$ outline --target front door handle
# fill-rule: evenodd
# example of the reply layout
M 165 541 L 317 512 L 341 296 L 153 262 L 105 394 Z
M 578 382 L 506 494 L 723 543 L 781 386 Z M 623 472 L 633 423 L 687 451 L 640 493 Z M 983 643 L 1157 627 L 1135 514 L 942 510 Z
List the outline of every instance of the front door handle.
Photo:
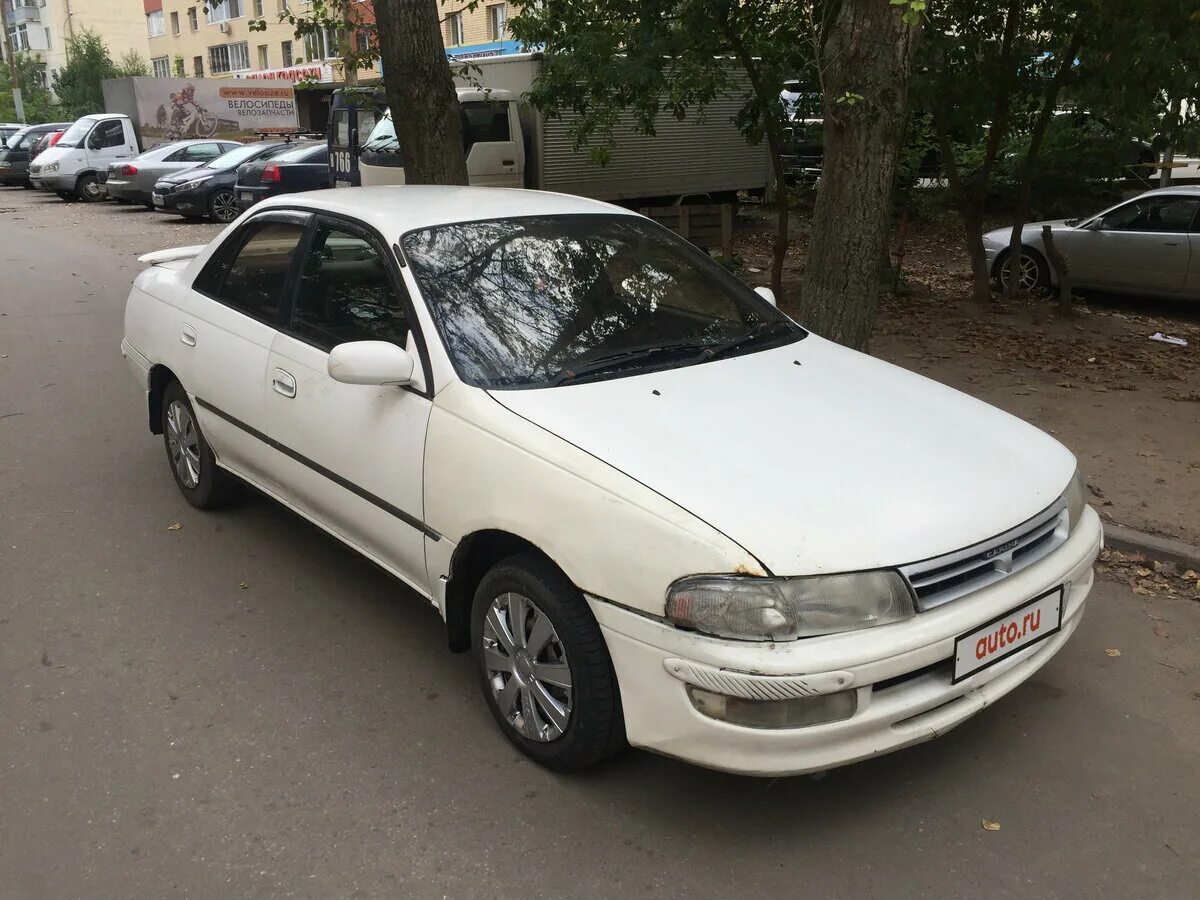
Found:
M 278 393 L 287 398 L 294 398 L 297 392 L 296 383 L 294 376 L 282 369 L 276 368 L 273 373 L 272 380 L 272 388 Z
M 1165 246 L 1175 247 L 1180 245 L 1180 243 L 1176 241 L 1176 242 L 1167 241 L 1162 243 Z
M 515 160 L 505 159 L 507 160 L 502 160 L 502 165 L 507 166 L 515 166 Z
M 180 339 L 182 343 L 193 348 L 197 343 L 197 339 L 195 331 L 192 326 L 185 324 L 181 330 Z

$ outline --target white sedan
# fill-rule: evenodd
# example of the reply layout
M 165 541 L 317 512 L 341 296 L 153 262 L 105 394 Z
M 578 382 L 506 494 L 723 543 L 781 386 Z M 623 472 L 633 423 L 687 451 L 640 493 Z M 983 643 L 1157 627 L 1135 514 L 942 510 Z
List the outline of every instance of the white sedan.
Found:
M 1071 454 L 1048 435 L 977 400 L 809 333 L 778 311 L 767 289 L 752 290 L 692 246 L 639 215 L 588 199 L 515 190 L 411 186 L 334 191 L 268 200 L 233 223 L 210 245 L 151 253 L 128 298 L 122 350 L 143 392 L 151 432 L 163 434 L 168 467 L 186 500 L 201 508 L 219 506 L 242 480 L 275 498 L 394 574 L 440 611 L 451 649 L 471 653 L 491 712 L 508 739 L 533 759 L 560 771 L 584 768 L 628 743 L 718 769 L 764 776 L 822 770 L 920 742 L 946 731 L 1021 684 L 1057 653 L 1080 622 L 1103 533 Z

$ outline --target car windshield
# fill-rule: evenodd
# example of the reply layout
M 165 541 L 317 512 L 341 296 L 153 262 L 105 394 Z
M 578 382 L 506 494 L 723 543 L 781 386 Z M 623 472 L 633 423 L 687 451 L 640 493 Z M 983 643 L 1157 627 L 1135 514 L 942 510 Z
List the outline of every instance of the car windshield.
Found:
M 363 150 L 398 152 L 399 148 L 398 140 L 391 117 L 390 112 L 386 112 L 379 118 L 367 139 L 362 145 Z
M 59 141 L 55 146 L 62 148 L 72 148 L 79 147 L 96 122 L 94 120 L 86 119 L 80 119 L 71 125 L 63 134 Z
M 404 251 L 461 379 L 484 388 L 530 388 L 676 367 L 795 341 L 806 333 L 704 253 L 656 224 L 636 216 L 586 214 L 513 218 L 444 225 L 407 233 L 403 239 Z
M 253 158 L 263 151 L 263 145 L 258 144 L 240 146 L 217 157 L 204 166 L 215 170 L 227 170 L 232 169 Z

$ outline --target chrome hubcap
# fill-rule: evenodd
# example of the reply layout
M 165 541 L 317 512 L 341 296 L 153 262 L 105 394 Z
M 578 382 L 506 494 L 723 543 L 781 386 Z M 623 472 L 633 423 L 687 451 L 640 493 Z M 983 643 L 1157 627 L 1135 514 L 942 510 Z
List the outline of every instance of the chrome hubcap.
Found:
M 1038 265 L 1034 259 L 1026 255 L 1022 255 L 1020 262 L 1020 276 L 1018 285 L 1020 290 L 1027 293 L 1035 289 L 1038 284 Z M 1012 265 L 1010 260 L 1005 263 L 1004 270 L 1004 282 L 1007 289 L 1011 273 Z
M 237 216 L 238 211 L 233 194 L 219 193 L 213 198 L 213 208 L 215 217 L 220 221 L 230 221 Z
M 200 475 L 200 461 L 198 432 L 189 410 L 182 401 L 174 400 L 168 407 L 166 418 L 167 442 L 171 462 L 180 481 L 189 489 L 196 488 Z
M 569 724 L 573 699 L 572 680 L 565 650 L 549 618 L 528 597 L 512 592 L 500 595 L 490 603 L 483 627 L 483 660 L 491 690 L 502 715 L 525 738 L 541 742 L 553 741 L 563 735 Z

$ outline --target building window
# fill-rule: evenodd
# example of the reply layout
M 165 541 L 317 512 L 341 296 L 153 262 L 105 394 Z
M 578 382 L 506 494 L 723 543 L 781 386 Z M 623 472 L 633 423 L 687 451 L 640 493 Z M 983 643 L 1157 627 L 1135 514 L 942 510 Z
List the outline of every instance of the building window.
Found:
M 241 6 L 241 0 L 219 0 L 208 5 L 206 9 L 206 21 L 209 25 L 240 17 L 242 13 Z
M 30 51 L 30 45 L 26 23 L 21 24 L 9 27 L 8 32 L 12 45 L 13 52 Z
M 193 75 L 197 78 L 204 78 L 204 71 L 203 56 L 193 56 Z
M 328 27 L 323 27 L 305 36 L 306 57 L 310 61 L 317 61 L 332 58 L 338 55 L 338 44 L 335 30 Z
M 194 32 L 198 30 L 198 19 L 196 7 L 190 7 L 187 11 L 190 31 Z
M 356 49 L 358 54 L 367 55 L 370 51 L 370 47 L 369 34 L 364 31 L 358 31 L 355 36 Z
M 33 71 L 34 73 L 34 78 L 40 88 L 45 89 L 48 87 L 47 65 L 42 63 L 37 65 Z
M 170 62 L 167 56 L 151 58 L 152 69 L 154 77 L 161 78 L 165 78 L 170 77 Z
M 165 32 L 163 11 L 160 9 L 146 15 L 148 35 L 151 37 L 162 36 Z
M 489 38 L 493 41 L 501 41 L 507 38 L 507 3 L 488 6 Z
M 277 6 L 278 12 L 282 14 L 286 13 L 290 13 L 289 0 L 278 0 Z
M 267 45 L 259 45 L 257 49 L 258 65 L 259 69 L 265 69 L 269 68 L 268 57 L 268 49 Z
M 447 27 L 447 46 L 457 46 L 463 44 L 463 16 L 461 12 L 457 12 L 449 15 L 446 19 Z
M 209 48 L 209 69 L 214 75 L 247 70 L 250 68 L 247 42 L 243 41 L 238 43 L 214 46 Z
M 288 67 L 292 66 L 294 61 L 293 54 L 292 41 L 281 41 L 282 64 L 284 67 Z
M 171 12 L 170 15 L 171 31 L 172 35 L 180 35 L 180 24 L 178 12 Z
M 253 0 L 253 6 L 254 16 L 260 19 L 264 17 L 264 5 L 263 0 Z

